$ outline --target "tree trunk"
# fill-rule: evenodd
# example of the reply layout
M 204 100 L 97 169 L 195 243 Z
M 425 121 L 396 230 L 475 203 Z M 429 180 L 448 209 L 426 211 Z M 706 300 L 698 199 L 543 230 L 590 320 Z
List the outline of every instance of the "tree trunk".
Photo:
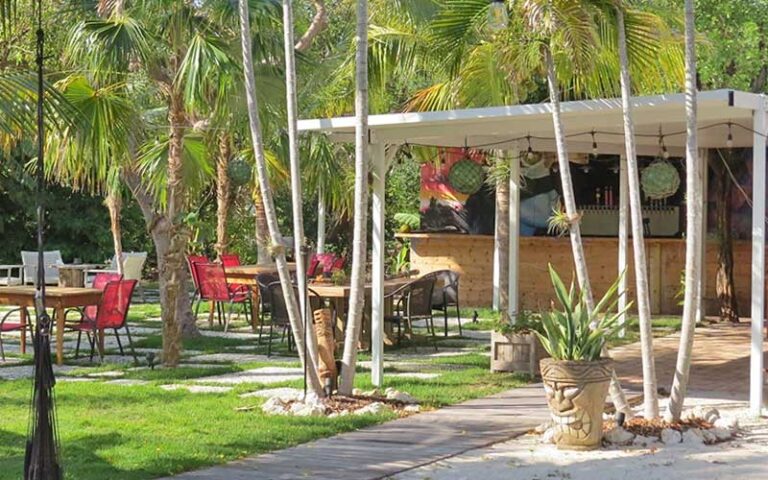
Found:
M 123 260 L 122 262 L 123 253 L 121 227 L 120 218 L 121 220 L 122 200 L 119 190 L 109 191 L 105 199 L 105 204 L 109 212 L 110 218 L 110 228 L 112 236 L 116 266 L 119 274 L 123 276 Z
M 738 323 L 740 315 L 735 290 L 733 268 L 733 251 L 730 197 L 732 193 L 732 182 L 723 162 L 727 162 L 732 166 L 733 152 L 729 149 L 725 156 L 722 151 L 718 151 L 717 159 L 713 157 L 711 165 L 714 174 L 716 202 L 716 223 L 719 249 L 718 254 L 718 265 L 716 277 L 716 292 L 718 300 L 721 321 Z
M 500 318 L 505 322 L 510 322 L 509 309 L 509 240 L 510 230 L 509 219 L 510 202 L 509 179 L 505 176 L 496 180 L 496 199 L 498 216 L 495 223 L 496 229 L 496 237 L 499 244 L 498 266 L 499 282 L 499 306 Z M 508 160 L 500 157 L 496 162 L 507 162 Z
M 325 252 L 326 226 L 326 201 L 324 189 L 321 185 L 318 192 L 318 208 L 317 231 L 317 236 L 316 253 L 321 254 Z
M 311 46 L 318 35 L 327 28 L 328 21 L 326 8 L 324 0 L 311 0 L 315 8 L 315 14 L 310 25 L 295 46 L 295 49 L 300 52 L 306 52 Z
M 368 55 L 368 0 L 357 0 L 356 57 L 356 86 L 355 103 L 356 117 L 355 142 L 354 227 L 350 301 L 342 362 L 342 370 L 339 391 L 343 394 L 351 394 L 354 384 L 359 336 L 363 317 L 367 252 L 368 170 Z
M 685 291 L 683 316 L 680 343 L 668 411 L 666 416 L 668 420 L 679 420 L 687 392 L 697 313 L 701 297 L 699 286 L 699 277 L 701 273 L 699 254 L 701 248 L 702 214 L 701 170 L 698 155 L 697 122 L 696 59 L 694 5 L 694 0 L 685 0 L 685 47 L 686 61 L 685 90 L 687 122 L 686 163 L 686 185 L 687 189 Z
M 653 349 L 653 339 L 650 306 L 650 298 L 643 227 L 643 219 L 639 175 L 631 100 L 631 84 L 627 51 L 624 11 L 619 6 L 616 10 L 617 14 L 618 41 L 621 75 L 620 74 L 626 152 L 632 239 L 633 246 L 636 287 L 636 297 L 639 321 L 641 344 L 643 376 L 644 415 L 648 420 L 659 416 L 658 394 Z
M 269 234 L 263 200 L 260 189 L 257 182 L 253 187 L 252 194 L 252 198 L 254 209 L 254 221 L 255 237 L 257 245 L 257 262 L 260 264 L 269 264 L 273 263 L 272 257 L 269 253 Z
M 228 245 L 226 228 L 229 208 L 230 182 L 228 172 L 229 161 L 231 154 L 231 136 L 227 133 L 222 133 L 219 135 L 218 154 L 216 166 L 217 172 L 217 227 L 216 232 L 217 236 L 216 251 L 219 257 L 225 253 Z
M 564 203 L 569 221 L 569 230 L 578 283 L 583 293 L 590 312 L 594 311 L 594 303 L 580 231 L 580 216 L 577 211 L 571 175 L 565 135 L 560 110 L 560 94 L 553 57 L 549 48 L 545 48 L 544 52 L 547 71 L 547 78 L 551 104 L 559 167 L 562 186 Z M 610 386 L 610 394 L 616 410 L 631 415 L 632 413 L 614 370 Z M 608 356 L 607 349 L 604 349 L 604 356 Z
M 240 36 L 242 50 L 247 103 L 249 115 L 249 124 L 256 161 L 256 170 L 271 244 L 270 252 L 274 258 L 281 283 L 290 323 L 299 357 L 308 374 L 308 386 L 310 390 L 318 395 L 323 395 L 322 387 L 318 375 L 316 363 L 309 361 L 304 354 L 304 330 L 298 306 L 287 263 L 281 234 L 279 229 L 269 181 L 262 137 L 255 81 L 251 41 L 248 0 L 239 0 Z
M 308 311 L 308 299 L 305 294 L 307 285 L 306 262 L 304 255 L 305 238 L 303 212 L 301 172 L 299 155 L 298 132 L 298 114 L 296 76 L 293 25 L 292 0 L 282 0 L 283 9 L 285 57 L 286 67 L 286 96 L 288 127 L 290 172 L 294 247 L 296 262 L 296 274 L 301 320 L 305 328 L 306 347 L 313 365 L 318 366 L 318 356 L 316 330 L 309 326 L 313 318 Z

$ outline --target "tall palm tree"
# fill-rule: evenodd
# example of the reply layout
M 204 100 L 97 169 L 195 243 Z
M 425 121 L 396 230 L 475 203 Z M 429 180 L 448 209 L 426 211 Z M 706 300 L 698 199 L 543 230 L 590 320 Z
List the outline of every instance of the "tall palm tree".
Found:
M 355 113 L 356 120 L 355 137 L 355 169 L 353 251 L 351 281 L 350 302 L 344 346 L 341 377 L 339 392 L 343 394 L 351 394 L 354 382 L 358 344 L 363 315 L 367 256 L 368 168 L 368 32 L 368 0 L 357 0 L 356 54 L 355 59 L 356 72 Z
M 310 389 L 319 395 L 323 392 L 315 363 L 304 357 L 304 327 L 300 317 L 300 313 L 289 271 L 282 240 L 282 236 L 279 230 L 276 213 L 269 182 L 258 108 L 251 41 L 250 24 L 248 0 L 239 0 L 240 37 L 243 61 L 244 79 L 249 116 L 249 124 L 256 164 L 256 168 L 271 244 L 271 253 L 275 260 L 289 316 L 289 320 L 293 331 L 299 356 L 308 373 L 309 385 Z
M 632 116 L 631 85 L 627 47 L 627 36 L 625 22 L 625 6 L 620 3 L 615 6 L 616 23 L 621 76 L 620 77 L 625 140 L 632 236 L 634 256 L 634 268 L 636 284 L 636 297 L 639 321 L 643 370 L 644 414 L 647 419 L 659 417 L 659 412 L 652 330 L 650 307 L 650 296 L 643 227 L 643 217 L 634 124 Z
M 685 41 L 686 63 L 685 88 L 686 122 L 687 137 L 686 144 L 686 187 L 687 191 L 686 234 L 685 293 L 680 343 L 668 410 L 666 418 L 679 421 L 687 392 L 698 307 L 701 301 L 700 283 L 699 281 L 702 270 L 699 254 L 702 245 L 701 230 L 703 217 L 702 206 L 702 175 L 698 149 L 697 126 L 697 87 L 696 83 L 697 71 L 695 35 L 695 12 L 693 0 L 685 0 Z

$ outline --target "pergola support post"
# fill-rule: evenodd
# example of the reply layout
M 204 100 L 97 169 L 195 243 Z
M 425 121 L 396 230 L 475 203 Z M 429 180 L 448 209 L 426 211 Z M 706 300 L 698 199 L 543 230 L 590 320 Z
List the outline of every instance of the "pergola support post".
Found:
M 624 272 L 619 281 L 618 291 L 622 293 L 618 300 L 618 311 L 624 311 L 628 302 L 626 291 L 627 285 L 627 274 L 629 239 L 629 196 L 628 177 L 627 160 L 626 155 L 622 154 L 619 160 L 619 207 L 618 252 L 618 275 Z M 619 332 L 619 337 L 623 338 L 626 333 L 625 327 L 627 314 L 623 313 L 619 319 L 619 324 L 622 326 Z
M 707 220 L 708 204 L 708 167 L 709 149 L 700 149 L 699 154 L 700 168 L 702 173 L 701 177 L 702 181 L 701 189 L 702 195 L 701 201 L 702 205 L 701 240 L 701 245 L 699 255 L 700 256 L 699 263 L 701 266 L 700 276 L 698 280 L 698 286 L 700 293 L 696 316 L 697 323 L 704 322 L 706 315 L 706 306 L 705 302 L 706 286 L 706 258 L 707 240 L 708 224 Z
M 751 357 L 750 380 L 750 411 L 757 416 L 761 415 L 763 404 L 763 379 L 764 375 L 763 346 L 763 332 L 765 305 L 765 252 L 766 198 L 766 138 L 767 128 L 765 98 L 761 98 L 758 108 L 754 111 L 753 124 L 753 198 L 752 221 L 751 311 Z
M 372 359 L 371 373 L 373 386 L 381 387 L 383 382 L 384 325 L 384 283 L 385 261 L 385 183 L 387 168 L 384 144 L 371 144 L 370 149 L 373 181 L 372 196 L 372 293 L 371 297 Z
M 508 263 L 509 278 L 508 313 L 512 323 L 516 323 L 520 311 L 519 288 L 519 256 L 520 234 L 520 178 L 521 160 L 519 151 L 513 150 L 511 153 L 510 165 L 509 196 L 510 203 L 509 214 L 509 246 Z
M 500 267 L 499 263 L 500 259 L 500 252 L 499 231 L 498 224 L 500 216 L 500 211 L 498 197 L 495 202 L 495 215 L 494 236 L 493 259 L 492 299 L 492 306 L 494 311 L 498 311 L 500 307 Z

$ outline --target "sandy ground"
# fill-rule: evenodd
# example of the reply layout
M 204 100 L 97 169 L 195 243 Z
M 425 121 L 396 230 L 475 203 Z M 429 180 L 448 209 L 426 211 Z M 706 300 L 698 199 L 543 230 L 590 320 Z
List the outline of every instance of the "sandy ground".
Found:
M 459 456 L 403 473 L 393 478 L 400 480 L 612 480 L 661 480 L 768 479 L 768 418 L 756 419 L 750 417 L 745 401 L 692 398 L 686 405 L 715 405 L 723 416 L 738 416 L 742 431 L 733 441 L 709 446 L 705 445 L 691 446 L 683 444 L 671 446 L 656 444 L 648 448 L 634 447 L 607 449 L 591 452 L 570 452 L 557 450 L 554 446 L 540 444 L 540 436 L 528 435 L 484 449 L 471 451 Z

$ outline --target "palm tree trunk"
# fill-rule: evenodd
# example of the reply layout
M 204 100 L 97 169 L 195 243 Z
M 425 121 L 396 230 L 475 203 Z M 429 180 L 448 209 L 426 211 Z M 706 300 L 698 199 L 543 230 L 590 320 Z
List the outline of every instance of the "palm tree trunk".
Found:
M 274 262 L 269 252 L 269 232 L 264 207 L 264 203 L 258 183 L 257 181 L 252 190 L 252 198 L 254 209 L 254 224 L 255 236 L 257 247 L 257 262 L 260 264 L 270 264 Z
M 317 234 L 316 253 L 321 254 L 325 252 L 326 228 L 326 221 L 327 209 L 324 189 L 321 184 L 318 193 L 318 207 L 317 230 Z
M 560 108 L 560 94 L 553 57 L 549 48 L 545 48 L 544 52 L 547 71 L 547 77 L 551 104 L 559 167 L 565 207 L 570 223 L 569 229 L 572 249 L 578 282 L 586 300 L 590 313 L 594 308 L 594 303 L 580 231 L 580 216 L 576 210 L 575 198 L 570 170 L 569 159 Z M 632 413 L 620 383 L 614 370 L 610 386 L 610 394 L 616 410 L 631 415 Z M 603 353 L 608 356 L 607 348 Z
M 367 247 L 368 173 L 368 55 L 368 0 L 357 0 L 356 57 L 356 93 L 355 97 L 356 115 L 355 144 L 354 226 L 350 302 L 342 363 L 342 371 L 339 392 L 343 394 L 351 394 L 354 383 L 359 334 L 361 328 L 364 305 L 364 285 L 366 273 Z
M 496 180 L 496 196 L 497 212 L 498 216 L 495 223 L 496 227 L 496 237 L 499 244 L 498 252 L 499 295 L 499 309 L 501 321 L 510 322 L 509 311 L 509 237 L 510 233 L 509 216 L 510 202 L 509 179 L 505 176 Z M 509 160 L 500 158 L 496 162 L 505 162 Z
M 294 42 L 292 0 L 282 0 L 283 9 L 285 58 L 286 68 L 286 91 L 289 150 L 294 246 L 296 261 L 296 274 L 299 297 L 301 320 L 305 327 L 306 348 L 313 365 L 318 366 L 318 356 L 316 332 L 314 328 L 306 328 L 311 325 L 308 299 L 305 295 L 307 281 L 306 268 L 306 261 L 304 254 L 305 239 L 303 213 L 302 188 L 298 138 L 298 116 L 297 93 Z
M 322 388 L 315 364 L 305 359 L 304 350 L 303 325 L 301 321 L 299 309 L 291 280 L 281 235 L 278 224 L 269 181 L 263 144 L 256 91 L 250 30 L 248 0 L 239 0 L 240 32 L 244 71 L 247 103 L 249 115 L 249 123 L 256 160 L 256 170 L 271 244 L 270 253 L 274 257 L 282 288 L 289 318 L 300 360 L 305 367 L 308 374 L 309 389 L 318 395 L 322 395 Z
M 684 306 L 680 342 L 668 410 L 666 416 L 668 420 L 679 420 L 687 392 L 698 305 L 701 300 L 701 293 L 699 289 L 699 279 L 701 272 L 699 257 L 701 246 L 702 205 L 701 198 L 701 170 L 698 155 L 697 122 L 697 90 L 696 79 L 697 69 L 696 60 L 694 0 L 685 0 L 685 47 L 686 63 L 685 86 L 685 99 L 687 119 L 686 166 L 686 208 L 686 250 Z
M 659 416 L 658 394 L 657 388 L 650 307 L 650 298 L 643 227 L 643 218 L 634 126 L 631 101 L 631 85 L 624 16 L 622 8 L 616 7 L 617 17 L 618 41 L 621 76 L 620 74 L 626 153 L 632 238 L 633 244 L 636 287 L 636 295 L 640 332 L 643 374 L 644 418 L 651 419 Z
M 231 155 L 231 136 L 227 133 L 222 133 L 219 135 L 218 156 L 216 164 L 217 176 L 217 226 L 216 230 L 217 240 L 215 249 L 219 257 L 226 252 L 227 246 L 227 232 L 226 230 L 229 206 L 230 186 L 228 171 L 229 160 Z
M 727 162 L 732 165 L 733 153 L 730 149 L 724 157 L 722 151 L 718 152 L 718 158 L 711 163 L 714 174 L 716 201 L 716 220 L 718 240 L 718 265 L 716 277 L 716 292 L 718 300 L 721 321 L 731 322 L 735 323 L 739 322 L 739 313 L 738 304 L 735 292 L 733 271 L 734 265 L 730 199 L 732 192 L 732 182 L 722 162 Z
M 112 236 L 114 253 L 118 274 L 123 275 L 123 263 L 122 259 L 123 253 L 122 242 L 121 225 L 120 221 L 121 217 L 122 199 L 119 191 L 113 190 L 108 193 L 105 199 L 105 204 L 109 212 L 110 218 L 110 228 Z

